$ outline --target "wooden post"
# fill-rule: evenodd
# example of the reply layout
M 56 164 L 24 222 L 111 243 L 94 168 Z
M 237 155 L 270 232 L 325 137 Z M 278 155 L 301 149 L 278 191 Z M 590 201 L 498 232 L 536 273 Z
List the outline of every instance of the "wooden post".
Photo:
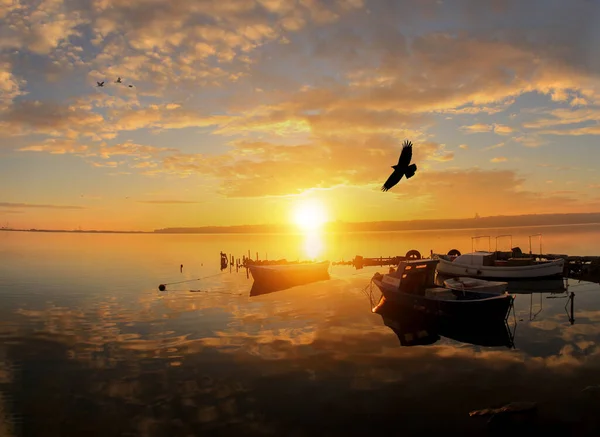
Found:
M 571 292 L 571 304 L 570 313 L 571 311 L 570 317 L 570 321 L 571 325 L 573 325 L 575 320 L 574 317 L 574 303 L 575 293 L 573 292 Z

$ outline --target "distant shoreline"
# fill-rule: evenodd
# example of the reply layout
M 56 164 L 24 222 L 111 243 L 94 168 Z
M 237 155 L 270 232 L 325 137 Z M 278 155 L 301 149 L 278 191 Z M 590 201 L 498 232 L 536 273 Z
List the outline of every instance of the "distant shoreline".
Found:
M 596 225 L 600 224 L 600 213 L 587 213 L 583 214 L 555 214 L 481 217 L 466 219 L 440 219 L 405 221 L 367 222 L 332 222 L 325 225 L 323 230 L 328 233 L 356 233 L 414 231 L 439 231 L 542 227 Z M 236 226 L 211 226 L 166 228 L 149 231 L 138 231 L 128 230 L 124 231 L 110 230 L 76 230 L 28 229 L 0 228 L 0 231 L 17 232 L 64 233 L 89 234 L 232 234 L 303 234 L 296 228 L 289 225 L 238 225 Z

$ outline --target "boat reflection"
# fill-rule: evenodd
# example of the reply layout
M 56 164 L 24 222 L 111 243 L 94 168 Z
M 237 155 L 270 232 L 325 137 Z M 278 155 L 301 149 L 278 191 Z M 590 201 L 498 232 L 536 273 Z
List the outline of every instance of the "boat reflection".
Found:
M 544 299 L 566 299 L 565 311 L 571 324 L 575 323 L 574 312 L 574 303 L 575 293 L 569 291 L 569 286 L 568 281 L 562 278 L 547 278 L 549 279 L 531 280 L 513 280 L 505 281 L 508 283 L 507 292 L 518 295 L 530 294 L 529 317 L 529 321 L 535 320 L 544 309 Z M 438 274 L 436 277 L 436 284 L 443 284 L 443 281 L 452 277 Z
M 391 300 L 387 300 L 382 296 L 378 304 L 372 311 L 381 316 L 385 325 L 391 328 L 398 337 L 402 346 L 429 345 L 435 343 L 444 337 L 460 342 L 487 347 L 502 347 L 513 348 L 516 325 L 511 329 L 505 321 L 482 323 L 476 325 L 462 323 L 448 318 L 429 316 Z

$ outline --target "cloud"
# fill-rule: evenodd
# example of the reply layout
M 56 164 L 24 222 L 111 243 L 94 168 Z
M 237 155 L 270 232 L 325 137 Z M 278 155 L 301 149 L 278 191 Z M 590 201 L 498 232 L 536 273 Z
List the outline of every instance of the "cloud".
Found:
M 164 157 L 161 165 L 150 174 L 156 174 L 162 172 L 184 176 L 197 173 L 212 176 L 223 182 L 220 192 L 228 197 L 254 197 L 258 196 L 298 194 L 311 188 L 328 188 L 344 185 L 362 185 L 379 184 L 389 176 L 390 165 L 397 163 L 402 143 L 393 137 L 384 135 L 372 135 L 368 137 L 348 138 L 322 138 L 312 143 L 290 146 L 261 141 L 242 140 L 231 142 L 232 150 L 222 155 L 184 154 L 175 154 Z M 413 146 L 413 160 L 421 169 L 427 161 L 448 161 L 453 159 L 453 152 L 447 152 L 442 145 L 426 141 Z
M 0 62 L 0 111 L 6 110 L 12 103 L 15 98 L 25 94 L 23 89 L 26 84 L 25 80 L 17 78 L 12 72 L 12 65 L 8 62 Z
M 468 150 L 469 148 L 470 147 L 466 144 L 463 144 L 459 145 L 459 148 L 464 150 Z
M 111 145 L 102 144 L 97 150 L 96 154 L 101 157 L 107 159 L 116 156 L 132 156 L 141 159 L 149 159 L 157 157 L 161 154 L 167 152 L 175 152 L 179 149 L 164 147 L 159 147 L 137 144 L 130 141 L 128 142 Z
M 21 209 L 31 209 L 29 208 L 37 209 L 35 208 L 44 209 L 71 210 L 76 210 L 87 209 L 86 207 L 80 206 L 65 205 L 43 204 L 17 203 L 9 202 L 0 202 L 0 208 Z
M 17 151 L 43 152 L 47 152 L 51 154 L 85 154 L 89 148 L 87 145 L 82 145 L 73 140 L 66 140 L 50 139 L 40 144 L 34 144 L 18 148 Z
M 508 126 L 499 124 L 487 124 L 477 123 L 472 125 L 464 126 L 461 129 L 470 133 L 474 133 L 493 132 L 502 135 L 506 135 L 513 132 L 512 128 Z
M 0 125 L 3 131 L 13 135 L 36 134 L 43 134 L 71 139 L 80 135 L 84 135 L 92 137 L 97 137 L 98 132 L 106 131 L 106 127 L 103 125 L 104 119 L 100 114 L 51 102 L 23 100 L 14 103 L 7 111 L 0 116 Z
M 48 55 L 62 44 L 66 43 L 72 36 L 79 36 L 80 32 L 76 27 L 88 23 L 78 11 L 71 9 L 63 0 L 42 0 L 38 2 L 12 2 L 12 5 L 2 5 L 2 8 L 8 7 L 8 11 L 5 12 L 4 16 L 0 15 L 4 22 L 3 30 L 1 34 L 3 40 L 1 44 L 3 49 L 25 49 L 37 55 Z
M 203 202 L 194 201 L 174 200 L 139 200 L 138 203 L 155 204 L 196 204 L 201 203 Z
M 491 159 L 490 162 L 495 163 L 507 162 L 507 158 L 505 157 L 495 157 Z
M 533 148 L 539 147 L 547 143 L 547 142 L 535 134 L 527 134 L 517 137 L 513 137 L 513 140 L 521 144 L 526 147 Z
M 544 129 L 536 133 L 541 134 L 554 134 L 563 135 L 555 132 L 560 132 L 557 128 L 564 128 L 564 135 L 578 135 L 569 133 L 583 131 L 587 129 L 594 131 L 595 126 L 573 127 L 574 126 L 566 127 L 569 125 L 574 125 L 588 122 L 592 122 L 596 123 L 600 116 L 600 109 L 594 108 L 586 108 L 572 109 L 560 108 L 545 112 L 545 117 L 522 124 L 524 128 L 533 129 Z
M 504 147 L 505 145 L 505 143 L 504 142 L 496 144 L 482 148 L 481 151 L 485 151 L 492 150 L 498 148 Z
M 106 161 L 102 162 L 91 162 L 92 166 L 99 168 L 107 167 L 110 168 L 115 168 L 121 164 L 120 162 L 114 161 Z
M 513 130 L 511 127 L 504 125 L 499 124 L 495 124 L 494 127 L 494 132 L 501 135 L 505 135 L 509 134 L 513 132 Z
M 489 132 L 493 131 L 493 125 L 479 123 L 475 124 L 461 127 L 461 129 L 470 133 L 478 133 Z
M 564 129 L 563 130 L 553 129 L 542 130 L 537 133 L 541 134 L 549 135 L 566 136 L 571 136 L 594 135 L 600 135 L 600 124 L 595 126 L 591 126 L 578 128 Z
M 481 215 L 491 216 L 498 215 L 556 213 L 556 205 L 561 205 L 570 212 L 588 212 L 600 207 L 600 202 L 591 202 L 586 199 L 580 199 L 578 193 L 552 193 L 529 191 L 522 188 L 526 180 L 514 171 L 508 170 L 448 170 L 446 171 L 429 171 L 418 174 L 420 183 L 411 185 L 411 196 L 401 198 L 404 209 L 413 209 L 422 213 L 424 217 L 429 213 L 434 213 L 444 211 L 456 211 L 455 214 L 460 217 L 469 216 L 477 212 Z M 466 205 L 470 212 L 463 208 L 460 213 L 455 209 L 455 204 Z M 497 183 L 502 180 L 502 184 Z

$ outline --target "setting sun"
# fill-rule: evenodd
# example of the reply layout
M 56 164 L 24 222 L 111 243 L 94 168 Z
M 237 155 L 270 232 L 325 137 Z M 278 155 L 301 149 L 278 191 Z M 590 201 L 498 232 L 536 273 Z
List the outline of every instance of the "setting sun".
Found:
M 325 207 L 321 203 L 314 201 L 306 201 L 301 203 L 295 208 L 293 216 L 294 223 L 303 230 L 314 230 L 322 227 L 327 220 L 327 215 Z

